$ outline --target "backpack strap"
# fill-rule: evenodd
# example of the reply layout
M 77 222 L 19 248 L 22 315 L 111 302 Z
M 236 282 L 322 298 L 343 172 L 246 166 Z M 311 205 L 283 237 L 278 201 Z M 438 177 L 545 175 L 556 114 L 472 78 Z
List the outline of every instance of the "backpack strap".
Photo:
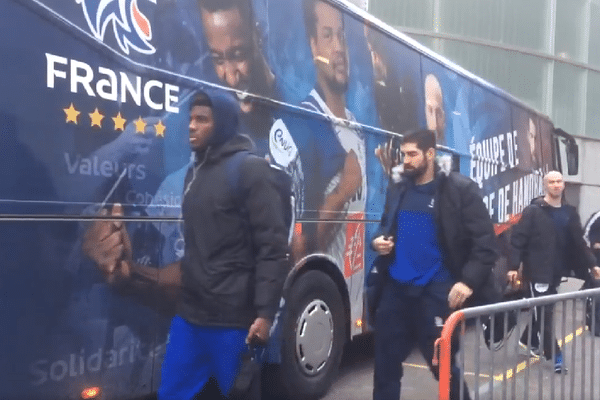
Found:
M 227 177 L 227 182 L 228 186 L 235 196 L 235 200 L 240 208 L 244 208 L 245 206 L 243 201 L 243 197 L 240 189 L 241 169 L 243 163 L 247 158 L 252 156 L 251 152 L 243 150 L 236 153 L 231 157 L 227 161 L 226 171 Z
M 278 167 L 273 165 L 269 165 L 271 173 L 275 182 L 277 191 L 282 198 L 282 210 L 284 213 L 284 221 L 288 231 L 288 244 L 290 243 L 294 233 L 295 217 L 295 198 L 292 192 L 291 185 L 291 177 L 285 171 Z M 227 179 L 230 190 L 235 191 L 236 202 L 241 210 L 247 212 L 244 201 L 245 198 L 242 192 L 240 183 L 242 163 L 249 157 L 259 157 L 248 151 L 241 151 L 236 153 L 227 160 L 226 173 L 227 171 Z

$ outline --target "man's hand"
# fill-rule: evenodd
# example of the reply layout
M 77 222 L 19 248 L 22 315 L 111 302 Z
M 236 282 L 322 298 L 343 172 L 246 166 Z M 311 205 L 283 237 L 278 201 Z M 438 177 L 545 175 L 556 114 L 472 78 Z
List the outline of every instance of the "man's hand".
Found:
M 521 279 L 520 279 L 518 271 L 510 270 L 512 271 L 508 271 L 507 276 L 507 280 L 512 287 L 513 288 L 519 288 L 521 285 Z
M 454 284 L 449 293 L 448 298 L 449 305 L 451 309 L 457 309 L 461 307 L 464 303 L 472 294 L 473 290 L 463 283 L 462 282 L 458 282 Z
M 592 268 L 591 271 L 593 278 L 597 280 L 600 280 L 600 267 L 596 266 Z
M 375 155 L 378 158 L 383 169 L 388 176 L 390 176 L 392 168 L 400 164 L 400 155 L 398 151 L 393 149 L 392 138 L 390 141 L 383 145 L 383 148 L 380 144 L 374 151 Z
M 597 243 L 593 243 L 592 248 L 595 249 L 600 249 L 600 242 L 595 242 Z
M 97 220 L 93 224 L 84 234 L 82 247 L 85 254 L 95 262 L 100 270 L 108 274 L 112 273 L 115 269 L 118 261 L 122 254 L 123 250 L 123 246 L 121 242 L 120 233 L 115 227 L 113 221 L 101 220 Z M 109 212 L 105 209 L 101 209 L 99 215 L 102 216 L 107 216 Z
M 124 224 L 120 221 L 97 220 L 93 224 L 84 234 L 82 247 L 85 254 L 94 261 L 99 270 L 104 273 L 109 283 L 114 283 L 118 280 L 127 279 L 131 275 L 132 255 L 131 244 Z M 123 216 L 123 210 L 121 204 L 115 204 L 111 211 L 111 216 Z M 109 212 L 105 209 L 100 210 L 100 216 L 107 216 Z
M 381 255 L 386 255 L 390 253 L 393 249 L 394 248 L 394 244 L 393 237 L 386 237 L 382 235 L 376 238 L 372 241 L 373 248 Z
M 266 344 L 269 338 L 269 334 L 271 326 L 271 321 L 265 318 L 257 317 L 249 329 L 248 335 L 246 339 L 246 344 Z

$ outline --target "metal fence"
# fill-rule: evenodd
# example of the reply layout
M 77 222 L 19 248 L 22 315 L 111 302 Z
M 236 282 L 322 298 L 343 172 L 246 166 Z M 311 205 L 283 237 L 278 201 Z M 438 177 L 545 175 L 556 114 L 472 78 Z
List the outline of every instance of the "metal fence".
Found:
M 450 400 L 451 357 L 452 343 L 459 343 L 460 350 L 456 357 L 456 365 L 460 370 L 461 392 L 458 399 L 570 399 L 575 400 L 600 399 L 600 358 L 600 337 L 596 337 L 596 329 L 595 308 L 600 306 L 600 300 L 593 302 L 589 298 L 600 298 L 600 288 L 596 288 L 535 298 L 512 301 L 455 311 L 446 321 L 441 336 L 436 343 L 436 354 L 433 361 L 439 364 L 439 400 Z M 541 311 L 540 333 L 549 328 L 557 340 L 562 354 L 563 367 L 555 371 L 556 349 L 552 349 L 549 361 L 541 354 L 533 355 L 531 346 L 532 326 L 531 316 L 536 310 Z M 554 324 L 546 324 L 543 311 L 552 306 L 554 313 Z M 540 335 L 539 349 L 544 349 L 543 335 Z M 464 393 L 464 381 L 469 388 L 469 394 Z M 486 335 L 491 340 L 486 344 Z M 502 339 L 494 342 L 495 337 Z

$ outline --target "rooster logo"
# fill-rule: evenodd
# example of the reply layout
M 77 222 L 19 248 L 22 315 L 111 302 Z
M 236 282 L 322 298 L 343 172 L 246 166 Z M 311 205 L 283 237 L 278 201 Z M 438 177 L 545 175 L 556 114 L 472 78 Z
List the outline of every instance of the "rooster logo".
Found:
M 152 36 L 152 28 L 150 22 L 146 16 L 140 11 L 136 0 L 76 0 L 76 3 L 81 5 L 87 22 L 92 34 L 99 40 L 103 42 L 107 27 L 112 24 L 114 35 L 121 49 L 125 54 L 129 54 L 131 49 L 144 54 L 153 54 L 156 50 L 150 43 Z M 155 4 L 157 0 L 148 0 Z

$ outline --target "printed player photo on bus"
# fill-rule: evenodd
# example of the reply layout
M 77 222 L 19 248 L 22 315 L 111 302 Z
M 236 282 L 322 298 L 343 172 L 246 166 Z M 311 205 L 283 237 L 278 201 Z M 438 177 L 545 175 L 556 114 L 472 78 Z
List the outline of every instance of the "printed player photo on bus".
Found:
M 380 127 L 388 131 L 401 134 L 409 130 L 418 128 L 423 114 L 418 110 L 419 98 L 417 87 L 420 75 L 420 62 L 418 53 L 411 51 L 408 47 L 398 46 L 387 34 L 372 26 L 365 25 L 365 33 L 371 56 L 373 72 L 373 87 Z M 394 50 L 391 50 L 393 44 Z
M 318 169 L 312 168 L 306 172 L 307 207 L 318 211 L 321 216 L 327 219 L 340 219 L 355 213 L 356 218 L 362 218 L 365 206 L 366 190 L 366 164 L 365 143 L 363 135 L 356 125 L 354 116 L 346 106 L 346 93 L 349 83 L 349 63 L 343 14 L 329 3 L 318 0 L 304 0 L 304 17 L 307 38 L 309 42 L 316 70 L 316 79 L 315 86 L 302 103 L 303 108 L 328 116 L 329 120 L 310 122 L 314 130 L 316 145 L 310 156 L 315 162 L 310 162 L 303 156 L 306 164 L 322 166 Z M 346 224 L 318 223 L 313 237 L 309 238 L 313 248 L 332 253 L 343 263 L 347 240 Z
M 281 84 L 278 77 L 274 74 L 265 56 L 260 39 L 263 35 L 254 19 L 253 7 L 251 0 L 199 0 L 198 4 L 202 22 L 202 28 L 208 45 L 209 55 L 220 83 L 234 90 L 240 104 L 243 132 L 252 138 L 256 146 L 256 154 L 265 158 L 272 163 L 284 169 L 292 176 L 298 209 L 302 206 L 302 165 L 294 139 L 290 130 L 294 128 L 287 122 L 289 118 L 277 103 L 284 100 L 280 88 Z
M 543 165 L 542 154 L 540 123 L 539 116 L 524 111 L 514 106 L 512 110 L 513 120 L 513 128 L 517 133 L 516 141 L 520 150 L 519 167 L 523 172 L 530 173 L 533 171 L 538 171 L 542 174 Z
M 452 71 L 426 57 L 422 57 L 422 68 L 423 72 L 421 84 L 421 88 L 424 94 L 424 99 L 421 107 L 425 114 L 425 126 L 436 133 L 437 145 L 446 146 L 451 148 L 467 150 L 455 140 L 456 136 L 462 137 L 464 130 L 468 128 L 468 107 L 464 93 L 468 93 L 469 82 L 463 79 Z M 455 128 L 460 133 L 454 134 Z

